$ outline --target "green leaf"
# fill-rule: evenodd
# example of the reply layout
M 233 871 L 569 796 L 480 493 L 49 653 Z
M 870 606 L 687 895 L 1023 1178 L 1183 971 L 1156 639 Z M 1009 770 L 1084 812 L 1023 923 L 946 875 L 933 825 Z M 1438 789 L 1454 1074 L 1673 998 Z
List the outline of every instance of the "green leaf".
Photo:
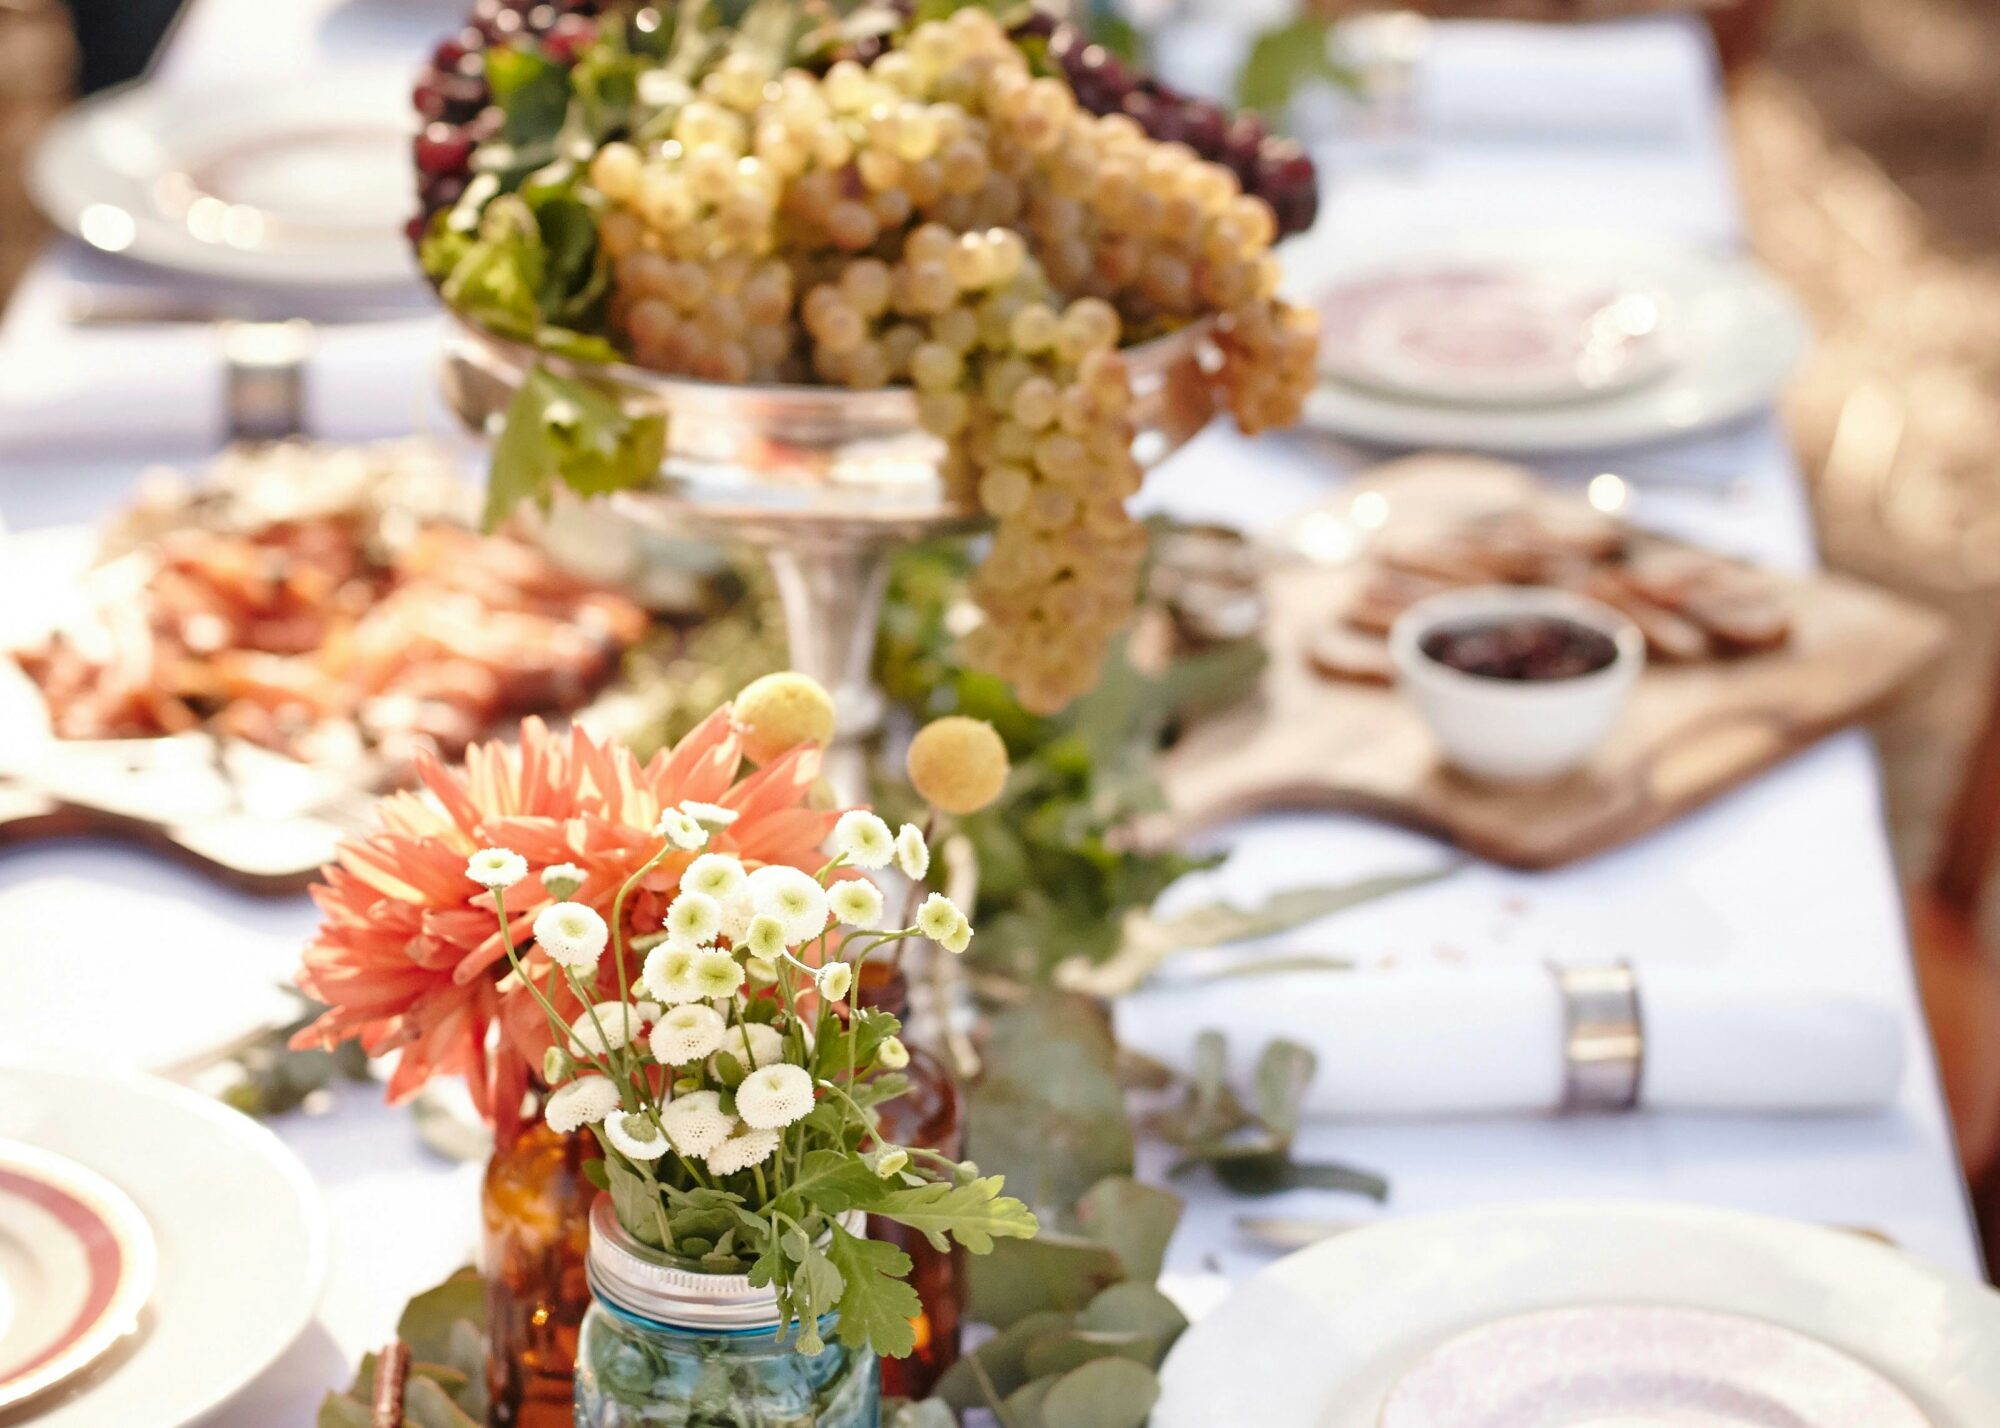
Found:
M 1036 1216 L 1019 1200 L 1002 1194 L 1003 1176 L 984 1176 L 959 1185 L 938 1183 L 892 1190 L 871 1206 L 871 1213 L 921 1231 L 940 1252 L 949 1247 L 947 1235 L 977 1256 L 991 1253 L 996 1238 L 1033 1239 L 1039 1227 Z
M 665 1248 L 658 1223 L 658 1197 L 642 1177 L 619 1160 L 606 1160 L 610 1192 L 620 1224 L 637 1239 L 656 1248 Z
M 1122 1333 L 1143 1336 L 1150 1346 L 1149 1366 L 1157 1368 L 1187 1326 L 1187 1320 L 1176 1305 L 1151 1284 L 1126 1283 L 1111 1286 L 1098 1295 L 1077 1319 L 1077 1329 L 1105 1333 Z
M 541 54 L 537 47 L 512 45 L 492 47 L 485 52 L 485 74 L 495 102 L 506 115 L 501 134 L 509 144 L 519 147 L 552 142 L 561 129 L 569 107 L 569 82 L 566 70 Z
M 463 1322 L 483 1331 L 486 1311 L 484 1283 L 477 1271 L 466 1266 L 436 1286 L 414 1297 L 406 1306 L 396 1325 L 397 1336 L 409 1345 L 413 1360 L 453 1364 L 453 1331 Z
M 1103 1358 L 1118 1357 L 1151 1367 L 1154 1362 L 1154 1344 L 1151 1336 L 1141 1332 L 1116 1330 L 1100 1331 L 1077 1328 L 1058 1336 L 1039 1341 L 1030 1348 L 1023 1363 L 1031 1379 L 1057 1378 L 1087 1363 Z
M 830 1218 L 856 1208 L 866 1208 L 879 1201 L 886 1192 L 886 1183 L 865 1163 L 842 1151 L 828 1148 L 809 1152 L 786 1189 L 786 1199 L 797 1198 L 800 1218 L 808 1210 L 816 1210 Z
M 582 1172 L 586 1181 L 600 1191 L 608 1191 L 611 1186 L 605 1163 L 601 1157 L 592 1157 L 584 1162 Z
M 1017 1391 L 1029 1380 L 1024 1361 L 1028 1352 L 1042 1337 L 1059 1338 L 1070 1331 L 1074 1316 L 1060 1311 L 1040 1310 L 1020 1318 L 953 1365 L 939 1381 L 933 1392 L 959 1410 L 989 1406 L 988 1387 L 1002 1400 Z
M 914 1402 L 905 1400 L 884 1405 L 883 1428 L 958 1428 L 958 1422 L 950 1406 L 934 1398 Z
M 1295 1042 L 1279 1039 L 1269 1044 L 1260 1058 L 1255 1074 L 1254 1085 L 1257 1115 L 1268 1128 L 1289 1142 L 1297 1130 L 1305 1097 L 1316 1068 L 1316 1057 L 1311 1049 Z
M 502 432 L 494 447 L 484 519 L 485 528 L 492 529 L 524 499 L 546 504 L 557 480 L 583 495 L 598 495 L 644 484 L 656 475 L 665 446 L 665 421 L 661 416 L 628 416 L 611 397 L 587 384 L 558 376 L 539 366 L 527 375 L 506 410 Z
M 1274 119 L 1280 118 L 1300 89 L 1315 79 L 1343 85 L 1351 84 L 1351 74 L 1332 58 L 1331 47 L 1332 21 L 1315 15 L 1302 15 L 1285 24 L 1262 32 L 1255 40 L 1237 76 L 1237 97 L 1240 104 Z
M 1120 1358 L 1103 1358 L 1087 1364 L 1057 1379 L 1041 1400 L 1038 1411 L 1045 1428 L 1142 1428 L 1160 1395 L 1158 1378 L 1145 1366 Z
M 915 1347 L 914 1321 L 923 1311 L 916 1291 L 907 1281 L 912 1261 L 903 1250 L 887 1242 L 857 1237 L 836 1224 L 833 1228 L 827 1254 L 847 1286 L 839 1299 L 838 1338 L 853 1348 L 865 1344 L 887 1357 L 904 1357 Z
M 972 1260 L 966 1268 L 970 1303 L 976 1319 L 1004 1328 L 1043 1311 L 1079 1312 L 1105 1288 L 1125 1279 L 1125 1266 L 1115 1250 L 1093 1240 L 1045 1232 L 1030 1240 L 1001 1242 L 992 1255 Z
M 1107 1176 L 1126 1174 L 1133 1168 L 1133 1137 L 1123 1089 L 1115 1073 L 1116 1051 L 1099 1010 L 1079 997 L 1051 996 L 1029 1002 L 992 1021 L 985 1050 L 985 1074 L 969 1096 L 968 1139 L 970 1152 L 980 1163 L 1005 1175 L 1013 1189 L 1038 1204 L 1064 1206 L 1074 1203 L 1088 1187 Z
M 427 1377 L 420 1376 L 413 1371 L 405 1384 L 404 1405 L 404 1423 L 407 1428 L 483 1428 L 483 1424 L 461 1410 L 443 1386 Z
M 1092 1187 L 1076 1205 L 1077 1220 L 1084 1233 L 1115 1250 L 1130 1278 L 1149 1282 L 1158 1278 L 1164 1254 L 1182 1212 L 1182 1199 L 1173 1192 L 1124 1177 L 1110 1177 Z
M 315 1422 L 317 1428 L 372 1428 L 372 1408 L 352 1397 L 329 1391 L 320 1406 Z

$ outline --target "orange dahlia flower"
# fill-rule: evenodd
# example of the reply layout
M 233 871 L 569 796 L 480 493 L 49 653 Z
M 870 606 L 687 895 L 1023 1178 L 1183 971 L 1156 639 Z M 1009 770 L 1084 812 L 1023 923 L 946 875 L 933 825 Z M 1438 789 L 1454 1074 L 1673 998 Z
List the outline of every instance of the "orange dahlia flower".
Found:
M 584 870 L 585 880 L 570 897 L 609 918 L 618 888 L 662 846 L 655 829 L 661 811 L 687 800 L 721 805 L 739 816 L 712 836 L 708 849 L 737 855 L 748 867 L 781 862 L 812 873 L 826 861 L 821 849 L 840 812 L 805 805 L 820 768 L 819 749 L 803 745 L 743 778 L 740 738 L 724 705 L 675 746 L 643 764 L 627 750 L 577 730 L 555 735 L 537 718 L 523 721 L 518 747 L 494 742 L 469 746 L 462 767 L 448 768 L 429 756 L 417 766 L 418 790 L 390 794 L 380 802 L 381 831 L 344 842 L 312 891 L 324 920 L 303 956 L 297 983 L 329 1009 L 294 1039 L 295 1047 L 328 1047 L 355 1037 L 369 1054 L 401 1053 L 388 1089 L 391 1101 L 407 1101 L 432 1075 L 464 1075 L 482 1114 L 504 1134 L 517 1127 L 526 1090 L 552 1040 L 546 1017 L 508 965 L 490 894 L 466 878 L 466 859 L 481 848 L 500 845 L 525 857 L 533 874 L 563 862 Z M 512 888 L 506 902 L 511 936 L 527 970 L 568 1017 L 583 1009 L 532 942 L 531 923 L 553 898 L 533 875 Z M 657 933 L 693 853 L 673 853 L 647 874 L 625 902 L 625 941 Z M 596 990 L 605 999 L 617 995 L 617 967 L 608 954 L 599 965 Z M 636 958 L 627 958 L 626 985 L 636 983 Z

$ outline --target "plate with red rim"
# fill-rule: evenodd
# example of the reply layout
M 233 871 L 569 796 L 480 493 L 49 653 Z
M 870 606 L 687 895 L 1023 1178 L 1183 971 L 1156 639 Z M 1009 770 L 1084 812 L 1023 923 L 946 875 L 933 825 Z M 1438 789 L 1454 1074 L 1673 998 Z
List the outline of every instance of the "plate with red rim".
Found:
M 92 1364 L 135 1330 L 155 1283 L 157 1263 L 152 1230 L 134 1202 L 106 1178 L 65 1157 L 21 1142 L 0 1141 L 0 1410 L 38 1396 Z
M 183 1428 L 203 1419 L 249 1384 L 291 1346 L 314 1317 L 328 1267 L 324 1203 L 303 1165 L 268 1129 L 219 1101 L 157 1078 L 39 1063 L 0 1064 L 0 1143 L 30 1145 L 41 1164 L 66 1162 L 83 1168 L 87 1183 L 112 1182 L 148 1228 L 158 1254 L 150 1291 L 135 1309 L 139 1327 L 11 1411 L 0 1409 L 0 1422 L 46 1428 Z M 0 1224 L 0 1294 L 21 1294 L 22 1259 L 7 1247 L 7 1235 L 42 1231 L 24 1219 Z M 26 1277 L 27 1293 L 44 1296 L 43 1279 Z M 104 1202 L 72 1188 L 68 1194 L 100 1205 Z M 44 1310 L 26 1311 L 39 1324 Z

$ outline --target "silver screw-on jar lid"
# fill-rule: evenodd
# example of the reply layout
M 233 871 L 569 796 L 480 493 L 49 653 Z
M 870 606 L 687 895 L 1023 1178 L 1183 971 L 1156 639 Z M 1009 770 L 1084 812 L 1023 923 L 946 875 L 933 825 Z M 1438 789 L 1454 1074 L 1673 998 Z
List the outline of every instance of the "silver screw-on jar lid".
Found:
M 587 1272 L 593 1291 L 626 1312 L 678 1328 L 733 1332 L 777 1329 L 779 1321 L 775 1292 L 768 1286 L 753 1286 L 746 1275 L 704 1272 L 637 1240 L 620 1224 L 610 1195 L 600 1193 L 592 1207 Z M 861 1214 L 841 1216 L 842 1227 L 859 1234 L 866 1219 Z

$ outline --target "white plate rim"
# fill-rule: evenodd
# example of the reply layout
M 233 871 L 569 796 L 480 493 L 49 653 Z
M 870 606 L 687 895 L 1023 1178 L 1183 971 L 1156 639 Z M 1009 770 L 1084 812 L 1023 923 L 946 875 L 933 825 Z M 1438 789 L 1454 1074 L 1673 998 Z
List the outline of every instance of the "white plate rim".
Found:
M 184 106 L 234 108 L 237 113 L 256 114 L 262 107 L 296 108 L 303 102 L 343 94 L 400 93 L 407 99 L 408 77 L 401 68 L 377 63 L 340 66 L 314 76 L 305 91 L 295 78 L 244 82 L 199 91 L 143 78 L 106 89 L 65 108 L 38 136 L 23 167 L 24 184 L 32 202 L 51 223 L 96 251 L 103 251 L 83 233 L 82 215 L 94 204 L 107 201 L 105 192 L 90 188 L 90 178 L 71 175 L 66 166 L 104 168 L 92 130 L 109 119 L 125 119 L 143 124 L 148 116 Z M 380 241 L 343 244 L 332 258 L 323 250 L 308 255 L 277 249 L 237 249 L 178 236 L 178 227 L 148 208 L 131 214 L 136 226 L 132 241 L 113 255 L 171 272 L 256 286 L 296 286 L 322 290 L 384 290 L 405 287 L 419 279 L 416 262 L 400 232 L 390 231 Z M 402 116 L 413 133 L 417 119 L 406 103 Z M 409 211 L 417 210 L 413 178 Z M 368 117 L 357 105 L 355 118 Z
M 177 1418 L 156 1420 L 148 1428 L 188 1428 L 236 1397 L 293 1347 L 313 1321 L 324 1295 L 331 1266 L 331 1226 L 323 1192 L 296 1153 L 265 1125 L 211 1097 L 159 1077 L 141 1073 L 76 1069 L 40 1059 L 0 1059 L 0 1080 L 13 1076 L 79 1081 L 171 1104 L 253 1149 L 297 1197 L 306 1238 L 305 1255 L 294 1282 L 299 1289 L 289 1307 L 265 1305 L 263 1317 L 278 1324 L 269 1353 L 256 1363 L 246 1360 L 228 1375 L 218 1375 L 213 1387 L 202 1393 Z M 89 1390 L 59 1406 L 88 1401 Z
M 1227 1299 L 1185 1332 L 1161 1369 L 1162 1396 L 1150 1422 L 1158 1428 L 1313 1428 L 1374 1422 L 1351 1413 L 1379 1413 L 1380 1399 L 1420 1353 L 1465 1330 L 1521 1311 L 1570 1304 L 1635 1302 L 1634 1292 L 1621 1282 L 1593 1292 L 1541 1298 L 1517 1284 L 1471 1310 L 1459 1300 L 1423 1308 L 1424 1323 L 1389 1344 L 1370 1344 L 1359 1357 L 1342 1358 L 1328 1345 L 1324 1323 L 1305 1320 L 1294 1283 L 1325 1282 L 1358 1261 L 1437 1256 L 1453 1245 L 1484 1244 L 1510 1233 L 1544 1236 L 1561 1245 L 1587 1220 L 1597 1232 L 1630 1233 L 1650 1246 L 1662 1232 L 1710 1236 L 1715 1243 L 1843 1260 L 1843 1266 L 1901 1282 L 1910 1296 L 1928 1296 L 2000 1337 L 2000 1293 L 1936 1269 L 1890 1246 L 1855 1234 L 1754 1212 L 1684 1202 L 1605 1197 L 1526 1200 L 1386 1219 L 1279 1259 L 1236 1286 Z M 1822 1340 L 1882 1374 L 1944 1428 L 1984 1428 L 2000 1419 L 2000 1357 L 1974 1382 L 1937 1383 L 1924 1366 L 1892 1358 L 1890 1346 L 1841 1343 L 1835 1332 L 1745 1304 L 1656 1295 L 1642 1300 L 1747 1314 Z M 1276 1363 L 1265 1363 L 1254 1419 L 1243 1417 L 1242 1381 L 1259 1366 L 1244 1360 L 1246 1325 L 1260 1348 L 1278 1353 L 1294 1348 L 1286 1364 L 1315 1364 L 1314 1374 L 1275 1381 Z M 1350 1389 L 1357 1375 L 1380 1380 L 1379 1389 L 1357 1398 Z M 1408 1296 L 1409 1287 L 1390 1284 L 1383 1292 Z M 1336 1405 L 1346 1418 L 1327 1418 Z
M 41 1395 L 88 1367 L 136 1327 L 139 1314 L 152 1295 L 157 1279 L 157 1249 L 150 1223 L 129 1196 L 101 1174 L 70 1158 L 21 1141 L 0 1140 L 0 1168 L 19 1172 L 67 1193 L 96 1212 L 119 1245 L 121 1269 L 113 1294 L 93 1322 L 39 1368 L 0 1385 L 0 1409 L 8 1409 Z
M 1712 291 L 1734 289 L 1760 305 L 1761 358 L 1730 388 L 1702 362 L 1677 352 L 1670 367 L 1649 380 L 1607 395 L 1509 407 L 1503 404 L 1454 404 L 1401 398 L 1322 377 L 1307 400 L 1303 424 L 1354 440 L 1395 448 L 1443 446 L 1514 455 L 1621 448 L 1692 435 L 1732 423 L 1773 406 L 1810 347 L 1813 326 L 1798 299 L 1750 255 L 1665 236 L 1613 229 L 1495 229 L 1413 239 L 1405 246 L 1371 243 L 1366 248 L 1288 247 L 1287 293 L 1308 302 L 1334 283 L 1390 266 L 1528 256 L 1559 259 L 1567 253 L 1596 267 L 1631 262 L 1633 286 L 1663 291 L 1679 329 L 1687 292 L 1664 276 L 1670 270 L 1704 276 Z M 1686 410 L 1676 418 L 1662 415 L 1679 398 Z

